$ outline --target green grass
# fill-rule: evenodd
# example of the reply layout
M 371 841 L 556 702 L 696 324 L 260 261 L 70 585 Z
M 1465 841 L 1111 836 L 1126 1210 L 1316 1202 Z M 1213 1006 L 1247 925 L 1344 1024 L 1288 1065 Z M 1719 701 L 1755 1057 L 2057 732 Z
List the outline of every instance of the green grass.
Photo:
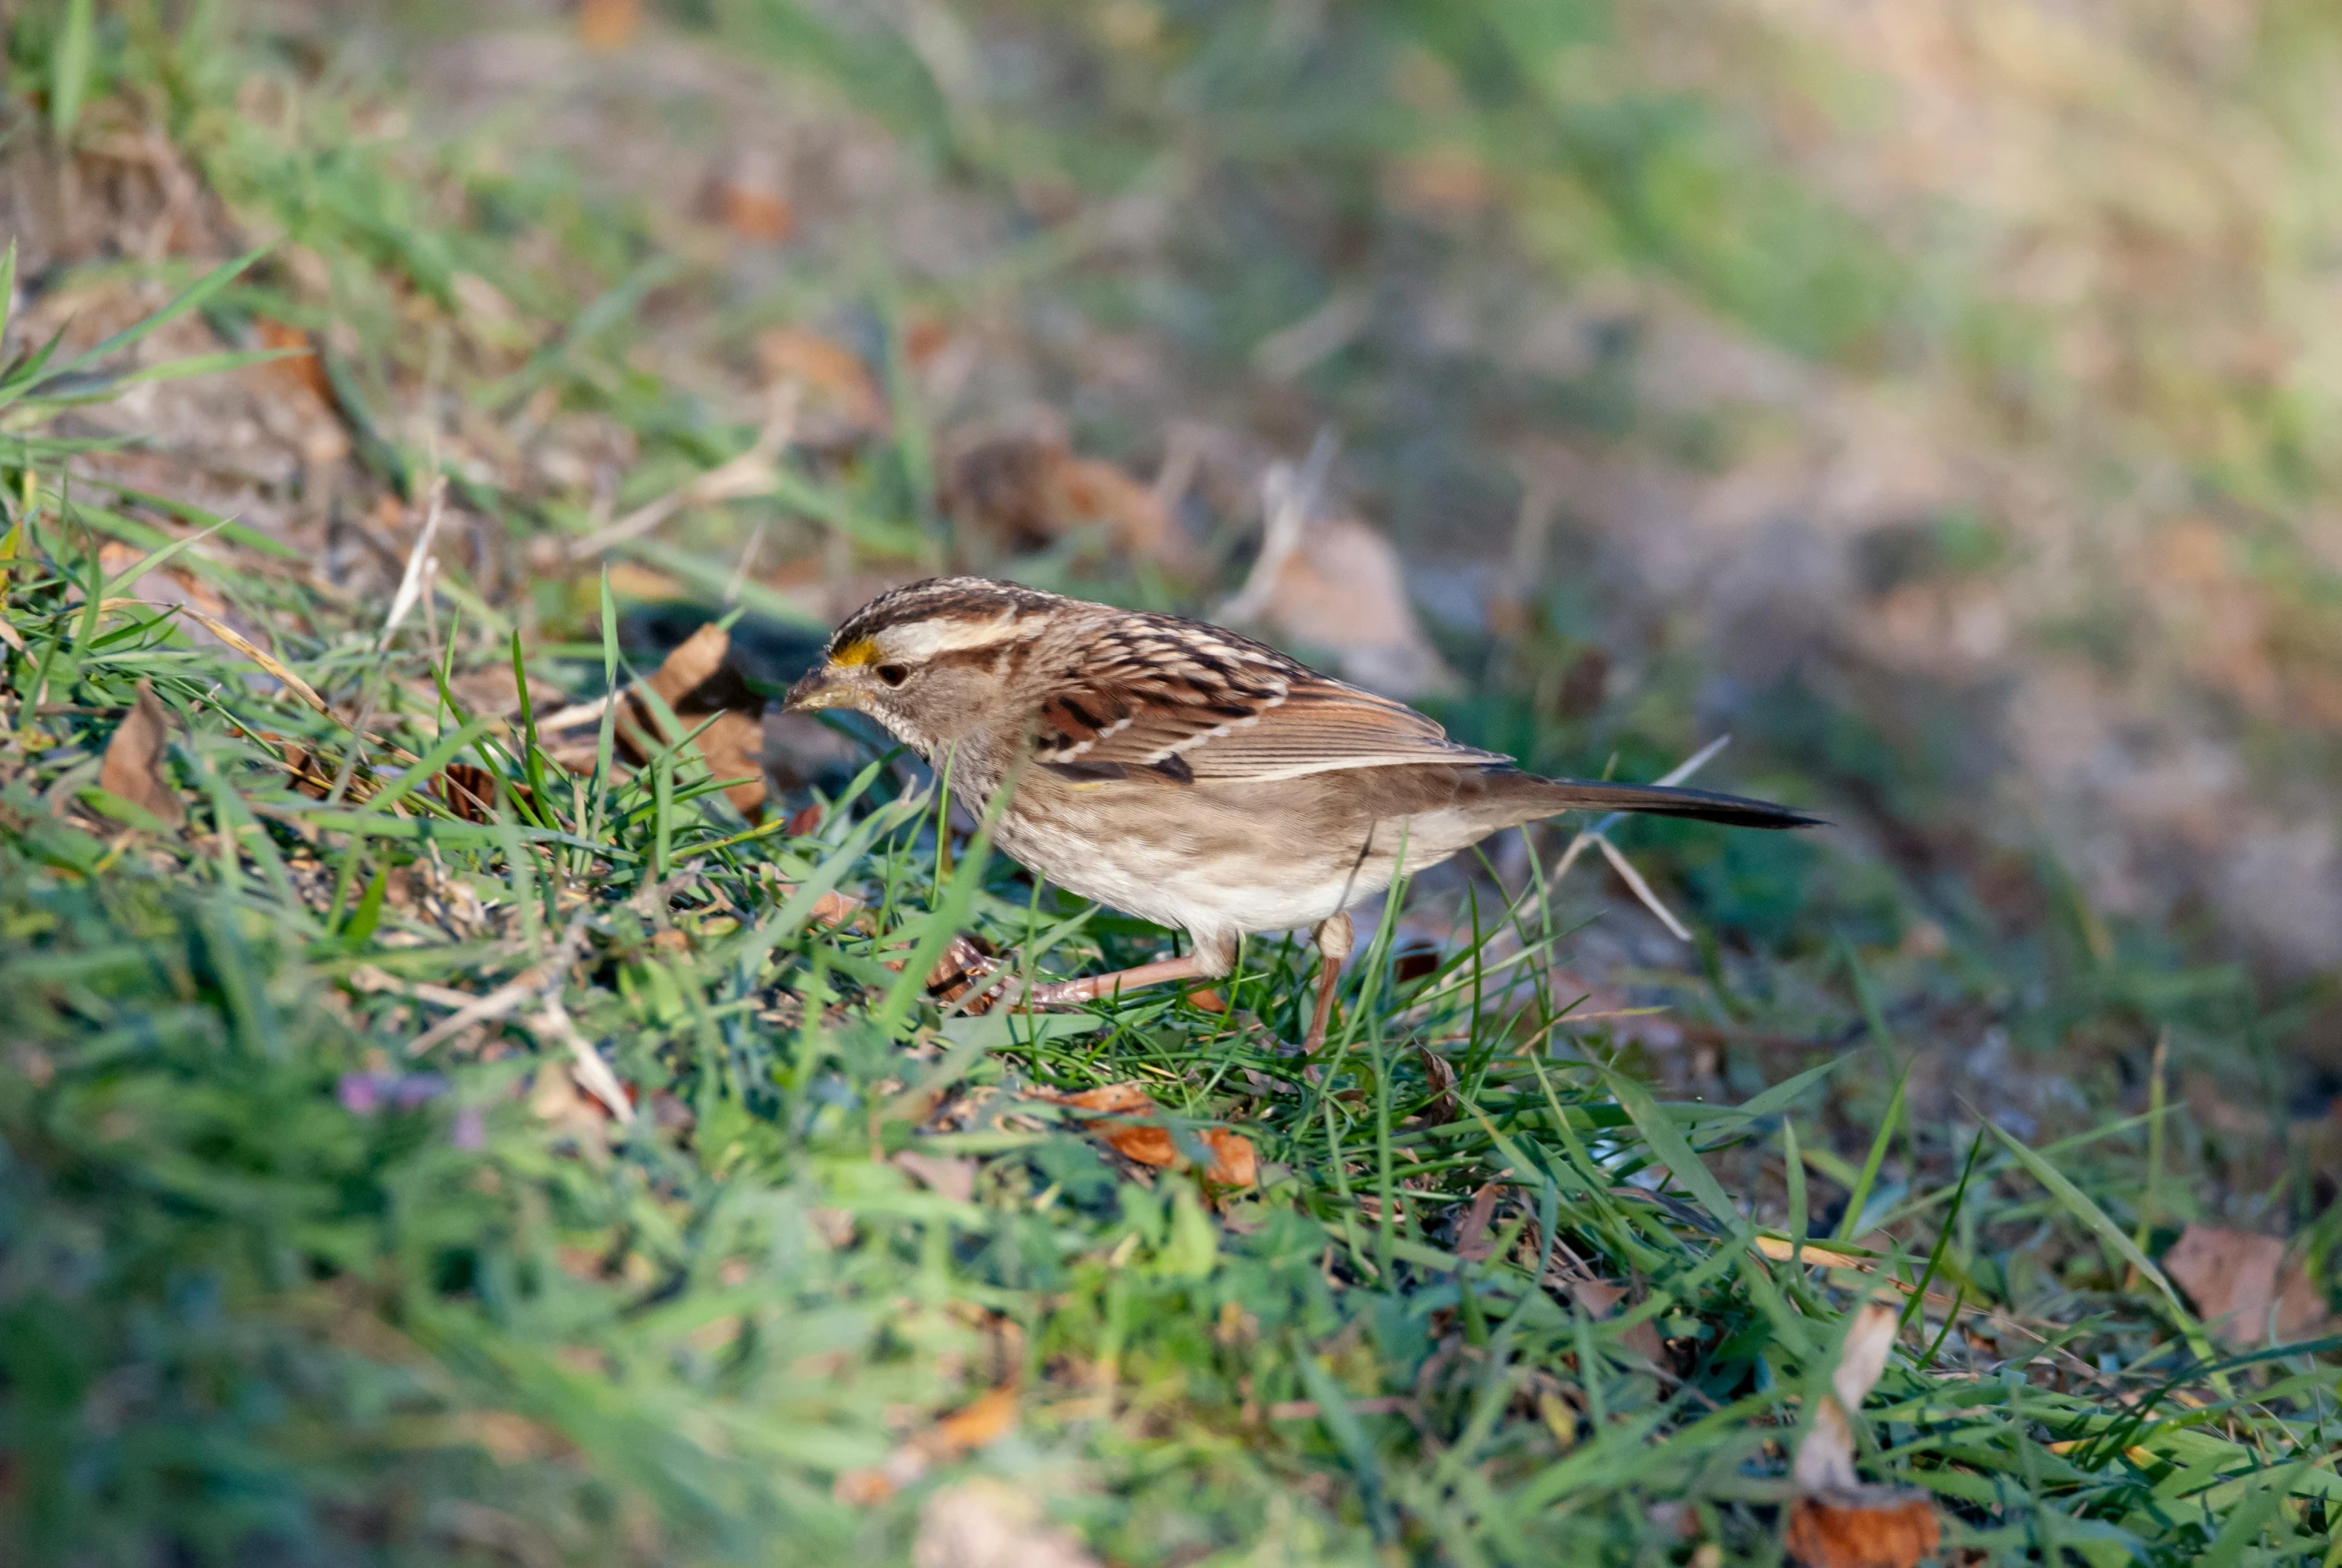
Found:
M 1480 888 L 1433 972 L 1400 980 L 1387 923 L 1346 981 L 1336 1066 L 1314 1083 L 1276 1043 L 1299 1035 L 1309 968 L 1290 944 L 1252 944 L 1220 1015 L 1152 993 L 1082 1015 L 961 1017 L 917 984 L 944 941 L 973 931 L 1039 973 L 1070 974 L 1151 954 L 1165 935 L 1064 899 L 964 843 L 944 855 L 934 805 L 876 758 L 811 835 L 750 831 L 688 748 L 619 770 L 605 724 L 590 772 L 570 774 L 519 724 L 461 713 L 447 680 L 525 659 L 589 693 L 630 676 L 613 592 L 589 574 L 486 594 L 449 558 L 432 638 L 418 611 L 381 653 L 384 604 L 331 590 L 242 523 L 98 486 L 75 410 L 124 392 L 123 345 L 0 372 L 7 648 L 0 724 L 0 1527 L 25 1563 L 659 1563 L 901 1561 L 938 1486 L 1000 1477 L 1116 1564 L 1778 1562 L 1792 1453 L 1854 1309 L 1889 1280 L 1912 1308 L 1865 1425 L 1863 1468 L 1935 1496 L 1951 1550 L 2000 1562 L 2333 1562 L 2340 1544 L 2332 1342 L 2221 1357 L 2152 1260 L 2195 1213 L 2295 1214 L 2321 1267 L 2336 1237 L 2297 1143 L 2255 1163 L 2186 1105 L 2114 1076 L 2160 1032 L 2192 1069 L 2266 1051 L 2285 1027 L 2235 975 L 2181 964 L 2165 936 L 2107 926 L 2047 867 L 2029 922 L 1995 923 L 1964 885 L 1919 893 L 1852 855 L 1653 828 L 1634 847 L 1698 900 L 1705 964 L 1639 977 L 1718 1057 L 1691 1074 L 1546 980 L 1582 933 Z M 432 460 L 390 416 L 431 355 L 397 313 L 474 272 L 516 303 L 527 340 L 498 354 L 458 333 L 443 369 L 459 397 L 501 416 L 542 392 L 637 438 L 621 509 L 743 449 L 754 432 L 630 362 L 642 297 L 680 282 L 643 227 L 561 178 L 472 173 L 354 135 L 326 102 L 297 138 L 232 115 L 217 54 L 84 6 L 23 70 L 55 83 L 49 136 L 141 83 L 163 95 L 208 182 L 286 228 L 286 245 L 237 271 L 160 267 L 227 346 L 263 317 L 318 329 L 366 480 L 421 503 Z M 921 480 L 932 438 L 908 407 L 892 435 L 846 462 L 795 472 L 798 500 L 691 517 L 657 563 L 721 587 L 743 521 L 831 530 L 881 559 L 942 548 Z M 2025 1141 L 1906 1083 L 1925 1054 L 1969 1046 L 1981 1019 L 2071 1061 L 2081 1100 Z M 1239 1131 L 1264 1163 L 1251 1192 L 1126 1164 L 1044 1093 L 1142 1081 L 1190 1157 L 1205 1127 Z M 116 603 L 97 550 L 110 537 L 157 551 L 227 521 L 178 555 L 329 712 L 163 606 Z M 105 747 L 143 679 L 178 721 L 168 775 L 191 809 L 184 832 L 161 832 L 96 785 Z M 449 464 L 457 496 L 518 542 L 584 532 L 584 498 L 492 482 Z M 1008 1386 L 1017 1416 L 994 1441 L 909 1474 L 942 1418 Z M 419 785 L 452 760 L 499 781 L 492 821 L 467 821 Z M 587 1051 L 628 1090 L 630 1122 L 596 1109 L 569 1070 Z M 289 745 L 352 784 L 330 804 L 294 787 Z M 285 249 L 322 256 L 338 282 L 332 310 L 301 290 Z M 1616 737 L 1633 765 L 1659 758 L 1680 708 Z M 1625 1289 L 1605 1314 L 1554 1281 L 1577 1268 Z M 886 280 L 843 266 L 820 289 L 886 306 Z M 1797 336 L 1812 286 L 1756 282 Z M 844 931 L 809 918 L 833 887 L 869 911 Z M 1941 953 L 1902 940 L 1925 903 L 1949 928 Z M 467 997 L 513 1003 L 471 1027 L 441 1028 Z M 1458 1228 L 1492 1181 L 1485 1256 Z M 1766 1254 L 1764 1237 L 1832 1249 L 1822 1262 Z M 527 250 L 476 215 L 561 242 Z M 959 148 L 992 169 L 1009 141 Z
M 49 502 L 20 523 L 4 612 L 24 640 L 0 820 L 1 1004 L 15 1025 L 0 1101 L 8 1153 L 6 1309 L 0 1311 L 11 1522 L 30 1561 L 128 1561 L 165 1539 L 202 1560 L 491 1557 L 521 1539 L 526 1561 L 808 1561 L 901 1550 L 917 1495 L 859 1507 L 834 1486 L 995 1382 L 1019 1388 L 1020 1423 L 968 1465 L 1019 1477 L 1116 1561 L 1233 1559 L 1650 1560 L 1714 1541 L 1735 1561 L 1777 1551 L 1785 1450 L 1865 1275 L 1760 1259 L 1736 1184 L 1756 1190 L 1823 1088 L 1812 1076 L 1743 1108 L 1658 1102 L 1552 999 L 1476 1007 L 1495 934 L 1400 985 L 1378 940 L 1349 992 L 1339 1068 L 1314 1086 L 1276 1049 L 1307 990 L 1288 949 L 1251 950 L 1223 1017 L 1155 997 L 1092 1018 L 949 1017 L 881 961 L 969 928 L 1050 973 L 1125 957 L 1144 944 L 971 854 L 938 883 L 930 804 L 874 782 L 817 837 L 744 836 L 693 757 L 563 792 L 523 740 L 393 700 L 446 651 L 402 641 L 379 722 L 425 763 L 458 753 L 541 804 L 473 825 L 418 792 L 330 808 L 294 790 L 259 735 L 292 736 L 338 763 L 350 737 L 148 607 L 87 611 L 85 535 Z M 2137 1119 L 2039 1151 L 1985 1139 L 1954 1197 L 1914 1190 L 1888 1206 L 1880 1271 L 1964 1302 L 1960 1329 L 1923 1303 L 1874 1408 L 1874 1472 L 1932 1489 L 1963 1542 L 1997 1555 L 2193 1562 L 2232 1518 L 2261 1561 L 2327 1550 L 2332 1471 L 2332 1391 L 2307 1349 L 2215 1365 L 2130 1238 Z M 1268 1164 L 1259 1192 L 1209 1194 L 1191 1176 L 1123 1167 L 1029 1092 L 1141 1079 L 1184 1130 L 1240 1128 Z M 126 828 L 91 781 L 110 728 L 140 676 L 184 722 L 176 776 L 197 804 L 184 837 Z M 537 995 L 553 997 L 638 1098 L 630 1129 L 579 1106 Z M 279 655 L 330 694 L 373 628 L 315 600 Z M 1563 1248 L 1633 1290 L 1602 1319 L 1532 1282 Z M 483 995 L 516 981 L 532 996 L 505 1024 L 443 1035 L 444 991 Z M 1484 1262 L 1453 1251 L 1461 1210 L 1486 1180 L 1507 1183 Z M 866 936 L 810 925 L 812 894 L 835 884 L 878 912 Z M 972 1167 L 971 1197 L 938 1196 L 889 1160 L 907 1151 Z M 1898 1129 L 1885 1123 L 1847 1211 L 1871 1194 Z M 2012 1283 L 2014 1254 L 2056 1275 L 2029 1296 Z M 1663 1334 L 1662 1366 L 1627 1342 L 1638 1323 Z M 1452 1115 L 1422 1058 L 1453 1072 Z

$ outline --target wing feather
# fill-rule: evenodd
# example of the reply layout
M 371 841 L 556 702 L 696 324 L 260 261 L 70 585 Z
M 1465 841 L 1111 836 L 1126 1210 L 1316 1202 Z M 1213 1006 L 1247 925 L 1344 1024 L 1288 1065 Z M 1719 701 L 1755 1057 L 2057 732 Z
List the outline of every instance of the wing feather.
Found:
M 1404 705 L 1318 674 L 1268 647 L 1217 628 L 1162 616 L 1122 614 L 1085 640 L 1082 665 L 1067 672 L 1034 717 L 1037 760 L 1068 777 L 1097 778 L 1142 771 L 1175 782 L 1269 780 L 1343 769 L 1427 763 L 1501 763 L 1510 759 L 1450 741 L 1436 721 Z

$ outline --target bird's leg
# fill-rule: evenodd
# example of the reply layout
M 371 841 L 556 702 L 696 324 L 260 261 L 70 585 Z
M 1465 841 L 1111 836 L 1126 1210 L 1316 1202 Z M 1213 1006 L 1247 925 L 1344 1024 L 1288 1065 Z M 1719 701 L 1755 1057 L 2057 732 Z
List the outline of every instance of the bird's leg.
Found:
M 1215 978 L 1221 971 L 1206 967 L 1195 953 L 1160 961 L 1101 976 L 1092 976 L 1031 987 L 1017 1005 L 1027 1008 L 1076 1005 L 1087 1003 L 1125 991 L 1167 982 Z
M 1341 968 L 1352 950 L 1354 930 L 1350 916 L 1343 911 L 1318 924 L 1311 933 L 1320 956 L 1320 971 L 1312 1021 L 1301 1046 L 1301 1053 L 1305 1058 L 1312 1055 L 1324 1045 Z

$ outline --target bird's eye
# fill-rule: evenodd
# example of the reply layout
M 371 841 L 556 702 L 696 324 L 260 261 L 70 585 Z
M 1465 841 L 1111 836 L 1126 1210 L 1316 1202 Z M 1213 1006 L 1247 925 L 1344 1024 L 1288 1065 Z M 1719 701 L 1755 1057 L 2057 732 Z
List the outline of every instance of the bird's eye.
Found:
M 899 664 L 886 664 L 878 667 L 876 673 L 879 679 L 889 687 L 900 687 L 908 677 L 909 672 L 906 667 Z

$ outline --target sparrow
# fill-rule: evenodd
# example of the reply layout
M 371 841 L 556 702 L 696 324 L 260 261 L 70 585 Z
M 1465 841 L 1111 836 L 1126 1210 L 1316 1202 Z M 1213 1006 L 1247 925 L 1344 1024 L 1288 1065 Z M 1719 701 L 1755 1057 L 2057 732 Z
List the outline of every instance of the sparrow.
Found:
M 1538 777 L 1503 755 L 1454 742 L 1433 719 L 1403 704 L 1323 675 L 1265 644 L 1201 621 L 1093 603 L 988 578 L 955 575 L 884 592 L 841 623 L 815 666 L 787 692 L 786 710 L 853 709 L 870 717 L 937 771 L 963 806 L 981 820 L 1006 785 L 995 829 L 996 846 L 1030 871 L 1072 893 L 1187 934 L 1186 954 L 1125 970 L 1033 987 L 1022 1000 L 1031 1007 L 1076 1005 L 1157 983 L 1218 980 L 1231 972 L 1241 936 L 1308 927 L 1321 958 L 1313 1016 L 1301 1050 L 1313 1054 L 1325 1041 L 1340 967 L 1353 945 L 1349 908 L 1385 890 L 1398 874 L 1432 868 L 1493 833 L 1570 811 L 1652 813 L 1770 830 L 1814 825 L 1818 820 L 1775 804 L 1690 789 Z

